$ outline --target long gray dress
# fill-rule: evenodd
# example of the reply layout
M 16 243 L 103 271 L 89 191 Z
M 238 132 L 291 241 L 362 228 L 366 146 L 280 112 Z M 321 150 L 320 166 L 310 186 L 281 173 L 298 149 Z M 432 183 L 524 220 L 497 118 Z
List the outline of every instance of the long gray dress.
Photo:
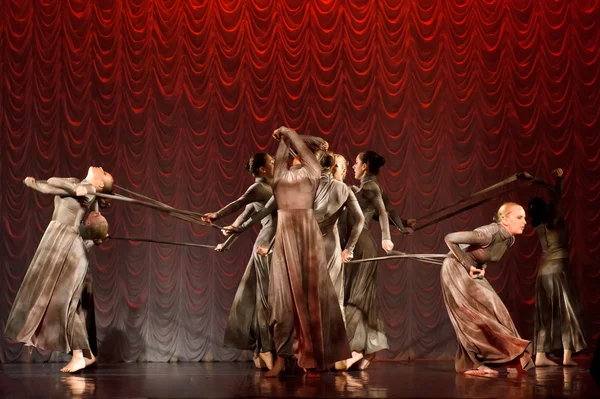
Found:
M 456 332 L 459 345 L 455 362 L 456 372 L 462 372 L 476 368 L 486 363 L 499 364 L 506 364 L 521 356 L 520 361 L 524 370 L 533 367 L 531 357 L 532 345 L 530 341 L 521 339 L 507 309 L 486 278 L 474 279 L 469 276 L 470 267 L 486 268 L 486 263 L 498 261 L 514 242 L 514 238 L 503 225 L 495 223 L 478 228 L 473 231 L 450 233 L 444 239 L 451 251 L 441 267 L 441 284 L 444 300 L 449 317 Z
M 262 227 L 254 243 L 252 253 L 233 301 L 224 337 L 224 345 L 244 350 L 267 352 L 274 349 L 272 338 L 269 329 L 269 323 L 270 319 L 268 301 L 269 272 L 271 256 L 264 257 L 256 254 L 256 250 L 259 246 L 268 245 L 275 233 L 276 215 L 268 214 L 262 220 Z M 237 211 L 245 206 L 245 210 L 232 225 L 237 225 L 250 214 L 261 211 L 272 195 L 271 181 L 262 177 L 257 177 L 254 184 L 238 199 L 217 212 L 217 219 Z
M 327 369 L 337 361 L 351 357 L 343 320 L 333 285 L 327 271 L 327 262 L 321 234 L 312 208 L 319 183 L 321 168 L 313 153 L 309 150 L 295 132 L 291 131 L 287 136 L 302 157 L 302 165 L 288 169 L 287 164 L 289 145 L 286 138 L 282 139 L 275 158 L 275 177 L 273 187 L 278 210 L 278 221 L 273 252 L 269 296 L 273 334 L 278 357 L 296 356 L 300 367 L 307 368 Z
M 341 255 L 340 235 L 338 231 L 338 220 L 343 213 L 346 218 L 349 211 L 355 223 L 351 229 L 348 239 L 344 241 L 344 248 L 352 255 L 356 244 L 363 227 L 364 218 L 356 197 L 350 188 L 343 183 L 332 178 L 331 173 L 322 173 L 314 202 L 314 211 L 324 242 L 327 261 L 327 269 L 335 289 L 343 316 L 344 318 L 344 278 Z M 254 214 L 240 226 L 241 231 L 244 231 L 267 215 L 277 210 L 277 206 L 273 196 L 262 211 Z
M 377 262 L 363 262 L 344 266 L 345 298 L 344 302 L 346 326 L 351 349 L 354 351 L 366 354 L 374 353 L 389 348 L 385 331 L 385 324 L 381 314 L 377 294 Z M 390 239 L 389 221 L 382 195 L 382 191 L 377 182 L 376 176 L 370 175 L 362 178 L 360 188 L 352 187 L 364 215 L 364 224 L 354 251 L 354 259 L 358 260 L 377 256 L 378 246 L 369 230 L 374 216 L 379 218 L 382 234 L 382 239 Z M 353 226 L 355 222 L 350 214 L 348 217 L 348 226 Z
M 322 173 L 314 204 L 315 215 L 324 241 L 327 264 L 327 269 L 336 293 L 342 314 L 345 320 L 344 301 L 344 276 L 341 255 L 342 251 L 338 229 L 338 221 L 343 211 L 348 212 L 354 221 L 349 237 L 345 244 L 344 249 L 348 251 L 350 255 L 354 256 L 354 249 L 361 233 L 363 231 L 364 217 L 355 195 L 347 185 L 334 179 L 330 173 Z
M 45 232 L 28 269 L 13 304 L 6 324 L 5 335 L 12 340 L 41 349 L 57 351 L 67 353 L 73 350 L 82 350 L 85 357 L 91 358 L 90 345 L 86 328 L 86 318 L 85 307 L 80 302 L 82 292 L 88 271 L 88 262 L 87 249 L 79 230 L 83 218 L 89 209 L 95 202 L 95 195 L 90 195 L 80 198 L 68 197 L 74 195 L 78 184 L 86 184 L 91 187 L 86 181 L 80 182 L 76 179 L 51 178 L 47 182 L 35 182 L 29 186 L 40 192 L 55 195 L 53 217 Z
M 557 177 L 557 184 L 549 208 L 549 222 L 541 224 L 536 227 L 543 251 L 541 262 L 536 280 L 536 298 L 534 314 L 535 338 L 535 351 L 544 353 L 559 349 L 570 350 L 577 353 L 587 347 L 583 332 L 583 326 L 581 318 L 581 310 L 572 281 L 569 275 L 569 262 L 568 239 L 565 221 L 561 212 L 559 204 L 561 193 L 561 179 Z

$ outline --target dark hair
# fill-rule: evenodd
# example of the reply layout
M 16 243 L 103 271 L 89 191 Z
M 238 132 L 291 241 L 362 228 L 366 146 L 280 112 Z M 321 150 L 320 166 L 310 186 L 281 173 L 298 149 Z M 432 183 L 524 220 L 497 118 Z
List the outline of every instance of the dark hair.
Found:
M 335 164 L 335 159 L 333 153 L 328 151 L 316 150 L 315 155 L 320 164 L 322 169 L 325 170 L 330 170 Z
M 259 170 L 261 167 L 265 167 L 270 156 L 264 152 L 260 152 L 253 155 L 248 161 L 245 167 L 248 172 L 255 176 L 259 176 Z
M 528 206 L 528 212 L 532 220 L 532 226 L 537 227 L 538 225 L 546 223 L 548 219 L 549 208 L 547 204 L 541 197 L 535 197 L 529 201 Z
M 376 175 L 379 173 L 379 169 L 385 164 L 385 158 L 374 151 L 369 150 L 364 152 L 359 153 L 358 158 L 364 163 L 368 165 L 369 171 L 371 174 Z

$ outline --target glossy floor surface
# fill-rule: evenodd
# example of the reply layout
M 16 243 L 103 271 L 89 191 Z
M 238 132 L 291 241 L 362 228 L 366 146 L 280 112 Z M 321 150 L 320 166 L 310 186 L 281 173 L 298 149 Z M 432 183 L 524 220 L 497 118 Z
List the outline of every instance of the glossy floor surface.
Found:
M 4 364 L 0 370 L 0 397 L 5 398 L 243 398 L 273 397 L 334 398 L 340 397 L 361 398 L 502 398 L 507 399 L 552 397 L 557 398 L 600 398 L 600 381 L 596 382 L 586 366 L 591 359 L 583 359 L 582 366 L 575 368 L 538 368 L 525 375 L 505 375 L 486 377 L 456 375 L 451 361 L 376 362 L 366 371 L 336 372 L 323 373 L 317 378 L 309 378 L 303 374 L 273 379 L 266 379 L 263 372 L 256 371 L 251 363 L 192 363 L 158 364 L 144 363 L 122 364 L 104 364 L 76 375 L 66 375 L 59 372 L 60 364 Z

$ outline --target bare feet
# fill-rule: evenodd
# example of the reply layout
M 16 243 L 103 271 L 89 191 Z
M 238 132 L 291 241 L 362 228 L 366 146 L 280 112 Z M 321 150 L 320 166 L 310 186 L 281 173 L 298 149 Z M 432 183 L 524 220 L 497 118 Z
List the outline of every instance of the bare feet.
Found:
M 345 360 L 346 365 L 346 369 L 350 369 L 354 364 L 363 358 L 363 354 L 358 352 L 353 351 L 352 353 L 352 357 L 348 359 Z
M 373 353 L 363 357 L 358 364 L 358 369 L 360 370 L 364 370 L 368 368 L 375 357 L 375 354 Z
M 498 371 L 490 368 L 484 365 L 482 365 L 475 369 L 466 371 L 464 374 L 471 375 L 498 375 L 499 373 Z
M 85 367 L 87 367 L 91 365 L 96 363 L 96 358 L 92 353 L 92 358 L 90 359 L 84 358 L 85 360 Z
M 74 350 L 73 355 L 71 360 L 65 367 L 61 368 L 61 372 L 67 372 L 72 373 L 80 370 L 86 367 L 86 361 L 81 350 Z
M 341 360 L 343 361 L 339 361 L 335 362 L 334 366 L 335 370 L 340 371 L 346 370 L 348 369 L 346 360 Z
M 259 357 L 258 353 L 253 353 L 253 360 L 254 364 L 257 369 L 262 369 L 266 368 L 266 363 L 265 365 L 263 360 Z
M 469 375 L 485 375 L 485 372 L 478 369 L 471 369 L 473 370 L 468 370 L 464 372 L 464 374 Z
M 535 366 L 538 367 L 542 367 L 557 366 L 557 364 L 549 359 L 547 357 L 546 353 L 541 352 L 543 353 L 538 352 L 536 355 L 535 362 Z
M 273 354 L 270 352 L 260 352 L 259 355 L 260 358 L 264 363 L 269 370 L 271 370 L 273 367 Z
M 265 377 L 271 378 L 276 377 L 281 373 L 284 371 L 285 365 L 285 358 L 281 357 L 278 357 L 272 369 L 265 374 Z
M 563 362 L 563 366 L 572 367 L 574 367 L 578 365 L 577 363 L 573 361 L 571 357 L 572 355 L 572 351 L 570 350 L 564 350 Z M 560 170 L 561 172 L 563 171 L 561 170 Z

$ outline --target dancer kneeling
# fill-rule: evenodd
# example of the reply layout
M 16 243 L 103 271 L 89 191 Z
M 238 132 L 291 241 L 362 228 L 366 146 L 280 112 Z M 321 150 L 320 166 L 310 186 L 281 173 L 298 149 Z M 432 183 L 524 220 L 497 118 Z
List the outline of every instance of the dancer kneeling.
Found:
M 526 370 L 534 366 L 531 360 L 532 345 L 530 341 L 520 338 L 508 311 L 491 285 L 485 278 L 486 263 L 498 261 L 514 242 L 514 236 L 522 233 L 526 224 L 524 208 L 514 203 L 506 203 L 498 209 L 497 222 L 479 228 L 473 231 L 450 233 L 444 239 L 451 251 L 443 264 L 441 271 L 441 283 L 444 300 L 449 316 L 457 335 L 459 345 L 455 363 L 456 371 L 468 374 L 495 374 L 499 372 L 490 368 L 486 364 L 506 365 L 508 369 Z

